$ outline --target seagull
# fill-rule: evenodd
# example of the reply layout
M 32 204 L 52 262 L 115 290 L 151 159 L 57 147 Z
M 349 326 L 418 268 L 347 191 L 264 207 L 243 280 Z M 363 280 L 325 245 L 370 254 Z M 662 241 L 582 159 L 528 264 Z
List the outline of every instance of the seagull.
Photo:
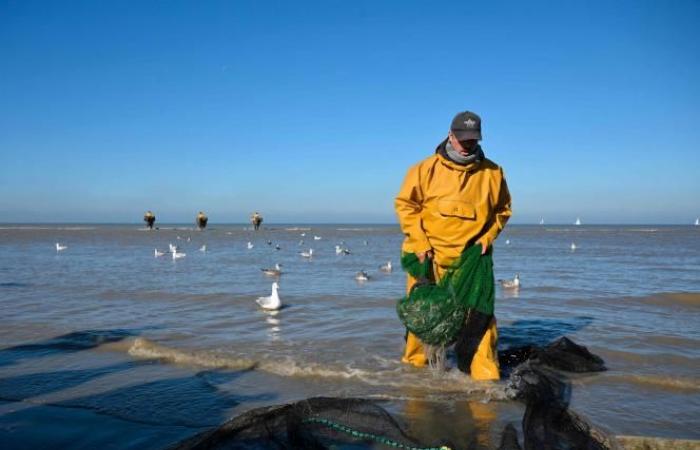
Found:
M 188 243 L 189 241 L 190 243 L 191 239 L 188 235 L 187 240 Z
M 386 272 L 388 273 L 392 272 L 392 266 L 391 261 L 389 261 L 384 265 L 382 265 L 379 267 L 380 271 Z
M 309 249 L 309 251 L 307 252 L 301 252 L 299 253 L 302 257 L 307 258 L 312 258 L 313 253 L 313 249 Z
M 68 247 L 57 242 L 55 245 L 56 249 L 57 252 L 62 251 L 68 248 Z
M 250 241 L 247 243 L 247 247 L 249 250 L 253 248 L 254 246 Z
M 275 247 L 276 250 L 281 250 L 281 248 L 279 244 L 276 244 Z
M 172 254 L 172 258 L 173 260 L 185 257 L 186 255 L 186 253 L 181 253 L 173 252 Z
M 281 265 L 278 263 L 276 263 L 274 268 L 262 268 L 261 270 L 265 275 L 274 276 L 280 276 L 282 272 L 281 271 Z
M 336 245 L 335 248 L 336 255 L 337 254 L 341 254 L 343 250 L 342 249 L 340 245 Z
M 576 250 L 577 248 L 576 244 L 572 242 L 570 246 L 570 248 L 572 252 Z
M 160 252 L 156 247 L 154 250 L 154 254 L 156 258 L 164 255 L 166 253 L 164 252 Z
M 272 241 L 270 239 L 269 241 L 268 239 L 267 244 L 271 246 L 272 245 Z
M 280 309 L 281 305 L 281 301 L 278 294 L 278 288 L 279 286 L 277 282 L 272 282 L 272 291 L 270 296 L 263 297 L 259 297 L 256 301 L 260 307 L 266 310 L 276 310 Z
M 510 245 L 510 240 L 508 239 L 506 239 L 505 243 L 506 245 Z
M 519 289 L 520 285 L 519 274 L 516 274 L 514 279 L 512 280 L 506 280 L 500 279 L 498 280 L 500 284 L 503 289 L 510 289 L 514 290 Z
M 301 233 L 300 235 L 301 237 L 305 237 L 306 235 L 306 233 Z
M 200 249 L 199 250 L 199 251 L 204 252 L 208 251 L 207 250 L 207 247 L 205 243 L 204 245 L 202 245 Z
M 314 235 L 314 240 L 321 240 L 322 238 L 323 237 Z
M 364 281 L 368 281 L 370 278 L 370 276 L 363 270 L 360 271 L 355 274 L 355 279 L 362 282 Z
M 171 243 L 169 243 L 169 252 L 172 253 L 176 253 L 177 251 L 177 246 L 176 246 Z

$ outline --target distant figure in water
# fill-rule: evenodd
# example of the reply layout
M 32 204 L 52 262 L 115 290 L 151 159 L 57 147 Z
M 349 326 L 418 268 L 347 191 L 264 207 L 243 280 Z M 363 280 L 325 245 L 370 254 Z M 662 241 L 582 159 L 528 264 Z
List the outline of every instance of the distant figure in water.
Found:
M 251 217 L 251 222 L 253 226 L 256 231 L 260 228 L 261 223 L 263 222 L 263 218 L 258 212 L 254 212 L 252 216 Z
M 207 215 L 201 211 L 200 210 L 196 217 L 196 224 L 199 230 L 201 231 L 205 229 L 207 225 L 208 219 Z
M 151 230 L 153 229 L 156 218 L 154 214 L 150 210 L 145 213 L 143 221 L 144 220 L 146 223 L 147 227 Z

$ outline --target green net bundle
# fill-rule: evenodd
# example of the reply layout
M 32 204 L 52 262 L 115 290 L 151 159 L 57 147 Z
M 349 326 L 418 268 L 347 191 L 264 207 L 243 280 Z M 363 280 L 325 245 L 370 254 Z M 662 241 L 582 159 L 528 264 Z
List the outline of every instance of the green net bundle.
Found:
M 468 309 L 474 309 L 484 314 L 493 315 L 494 311 L 495 288 L 491 250 L 481 256 L 481 245 L 472 245 L 465 250 L 457 261 L 451 266 L 437 284 L 430 281 L 431 261 L 426 259 L 422 264 L 414 253 L 404 254 L 401 259 L 402 268 L 413 277 L 419 280 L 408 295 L 398 301 L 397 312 L 403 324 L 424 343 L 432 345 L 448 345 L 454 341 L 464 321 L 465 315 Z

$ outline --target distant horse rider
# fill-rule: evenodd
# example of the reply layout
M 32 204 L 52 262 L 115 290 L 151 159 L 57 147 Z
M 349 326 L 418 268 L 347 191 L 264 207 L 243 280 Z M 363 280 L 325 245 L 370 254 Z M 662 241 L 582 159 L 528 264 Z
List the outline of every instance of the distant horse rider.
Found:
M 207 225 L 208 219 L 207 215 L 201 211 L 200 210 L 196 217 L 196 224 L 199 230 L 201 231 L 205 229 Z
M 148 210 L 145 214 L 143 219 L 146 223 L 148 228 L 151 230 L 153 229 L 156 218 L 152 211 Z
M 253 226 L 256 231 L 260 228 L 261 223 L 263 222 L 263 218 L 258 212 L 254 212 L 254 213 L 251 217 L 251 222 Z

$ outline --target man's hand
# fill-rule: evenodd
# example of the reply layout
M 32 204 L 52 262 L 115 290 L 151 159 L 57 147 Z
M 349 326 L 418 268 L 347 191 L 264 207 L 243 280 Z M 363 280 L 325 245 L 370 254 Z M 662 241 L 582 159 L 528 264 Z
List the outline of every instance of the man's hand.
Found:
M 418 258 L 420 263 L 423 263 L 425 260 L 427 256 L 428 259 L 432 259 L 434 255 L 433 252 L 433 250 L 432 249 L 425 252 L 421 252 L 416 254 L 416 255 Z
M 482 255 L 483 255 L 487 252 L 487 248 L 489 247 L 484 246 L 483 242 L 478 244 L 482 247 L 481 254 Z

